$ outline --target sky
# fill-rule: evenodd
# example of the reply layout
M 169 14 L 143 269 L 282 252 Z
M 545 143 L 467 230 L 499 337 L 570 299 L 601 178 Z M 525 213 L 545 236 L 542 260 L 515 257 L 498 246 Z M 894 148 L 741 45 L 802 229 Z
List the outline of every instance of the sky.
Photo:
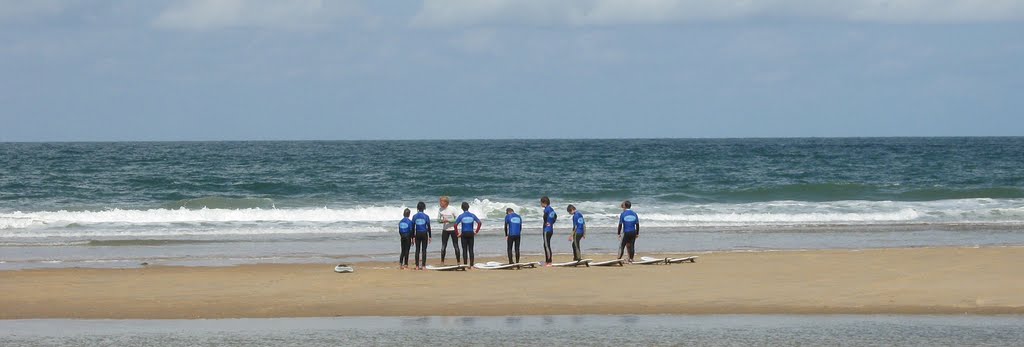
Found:
M 349 140 L 392 139 L 675 138 L 901 136 L 1024 136 L 1024 1 L 1016 0 L 468 0 L 464 1 L 234 0 L 0 0 L 0 142 L 25 141 Z

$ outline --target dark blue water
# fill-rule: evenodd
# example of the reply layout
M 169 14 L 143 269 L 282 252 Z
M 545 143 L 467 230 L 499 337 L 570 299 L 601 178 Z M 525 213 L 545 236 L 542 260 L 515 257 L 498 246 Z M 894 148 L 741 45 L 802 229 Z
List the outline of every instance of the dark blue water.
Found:
M 117 143 L 0 143 L 0 265 L 30 262 L 41 264 L 135 262 L 140 259 L 226 258 L 274 260 L 390 256 L 393 230 L 402 210 L 424 200 L 435 214 L 439 195 L 450 195 L 457 205 L 465 200 L 484 221 L 483 236 L 499 234 L 505 208 L 511 207 L 539 226 L 539 196 L 550 196 L 560 214 L 570 202 L 582 210 L 594 231 L 607 232 L 615 228 L 621 200 L 631 200 L 649 234 L 652 250 L 683 251 L 798 248 L 839 248 L 958 245 L 1018 245 L 1024 243 L 1024 137 L 1003 138 L 885 138 L 783 139 L 442 141 Z M 598 234 L 583 246 L 596 253 L 611 249 Z M 559 222 L 555 229 L 564 233 L 570 225 Z

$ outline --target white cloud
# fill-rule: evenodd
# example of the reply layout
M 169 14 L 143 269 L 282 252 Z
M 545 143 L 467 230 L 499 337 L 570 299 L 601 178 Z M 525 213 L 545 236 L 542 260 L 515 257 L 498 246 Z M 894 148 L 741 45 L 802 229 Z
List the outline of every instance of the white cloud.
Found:
M 254 27 L 296 29 L 309 29 L 322 27 L 341 16 L 348 15 L 358 12 L 358 3 L 350 1 L 297 0 L 183 0 L 164 10 L 153 22 L 154 26 L 167 29 L 193 30 L 198 31 L 237 27 Z
M 803 17 L 853 21 L 906 23 L 946 23 L 1020 20 L 1024 19 L 1024 1 L 1020 0 L 713 0 L 480 0 L 458 1 L 444 0 L 424 0 L 423 5 L 412 21 L 413 26 L 460 26 L 486 24 L 522 23 L 545 25 L 566 25 L 581 26 L 627 24 L 650 24 L 695 21 L 711 21 L 755 17 Z

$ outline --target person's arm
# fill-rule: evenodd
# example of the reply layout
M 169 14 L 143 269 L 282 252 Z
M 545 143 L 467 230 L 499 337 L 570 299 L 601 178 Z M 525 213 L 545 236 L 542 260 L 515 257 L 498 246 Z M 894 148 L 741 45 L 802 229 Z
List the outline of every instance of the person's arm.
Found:
M 478 234 L 482 226 L 482 222 L 479 218 L 475 218 L 477 223 L 477 226 L 475 231 L 474 232 L 474 236 Z
M 636 226 L 636 237 L 639 237 L 640 229 L 640 224 L 639 219 L 637 219 Z
M 617 234 L 620 238 L 623 230 L 623 223 L 620 217 L 620 223 L 618 224 L 617 233 Z
M 427 222 L 427 226 L 426 224 L 427 229 L 428 243 L 432 238 L 432 230 L 430 221 L 428 218 Z
M 506 218 L 504 225 L 504 230 L 506 239 L 507 238 L 509 237 L 509 223 L 507 219 Z

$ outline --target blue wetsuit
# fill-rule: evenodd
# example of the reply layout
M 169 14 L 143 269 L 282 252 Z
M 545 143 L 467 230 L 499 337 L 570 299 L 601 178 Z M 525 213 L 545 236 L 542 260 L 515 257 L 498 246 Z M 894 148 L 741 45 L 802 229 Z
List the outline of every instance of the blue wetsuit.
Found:
M 635 254 L 635 242 L 640 230 L 640 226 L 639 219 L 636 213 L 631 210 L 627 209 L 620 214 L 618 233 L 621 237 L 619 256 L 620 260 L 622 258 L 624 249 L 628 249 L 629 261 L 632 262 Z
M 585 234 L 585 221 L 583 216 L 581 212 L 577 211 L 572 215 L 573 230 L 574 228 L 575 232 L 572 236 L 572 243 L 574 258 L 574 260 L 582 260 L 582 255 L 580 243 Z
M 508 263 L 518 263 L 520 258 L 520 244 L 522 225 L 522 219 L 517 213 L 511 213 L 506 216 L 505 221 L 505 233 L 507 240 L 507 245 Z M 513 262 L 513 247 L 515 251 L 515 262 Z
M 408 218 L 403 218 L 399 223 L 399 232 L 401 243 L 400 266 L 404 267 L 408 266 L 409 251 L 412 243 L 413 229 L 413 222 Z
M 468 211 L 466 211 L 456 218 L 457 227 L 461 229 L 460 237 L 462 246 L 462 259 L 465 265 L 473 265 L 475 260 L 474 239 L 475 241 L 474 224 L 477 223 L 482 223 L 476 215 Z
M 419 211 L 412 219 L 415 231 L 415 241 L 416 249 L 415 254 L 417 267 L 426 267 L 426 252 L 428 240 L 431 238 L 431 230 L 430 217 L 421 211 Z
M 550 240 L 553 234 L 553 226 L 557 219 L 557 215 L 552 207 L 550 205 L 545 207 L 544 211 L 543 220 L 544 221 L 543 230 L 545 258 L 546 263 L 550 264 L 552 261 L 552 252 Z

